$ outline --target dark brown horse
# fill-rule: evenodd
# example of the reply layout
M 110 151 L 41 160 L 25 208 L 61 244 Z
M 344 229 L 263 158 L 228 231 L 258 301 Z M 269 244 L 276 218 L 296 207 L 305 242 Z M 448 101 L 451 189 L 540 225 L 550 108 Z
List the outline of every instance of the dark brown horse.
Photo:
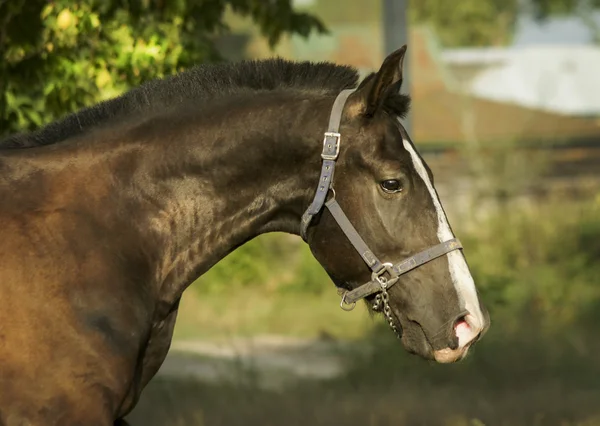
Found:
M 378 73 L 369 76 L 357 87 L 358 73 L 352 68 L 330 64 L 295 63 L 279 60 L 202 66 L 165 80 L 151 82 L 117 98 L 69 116 L 34 133 L 10 136 L 0 146 L 0 425 L 111 425 L 132 410 L 143 389 L 160 367 L 169 348 L 180 298 L 186 287 L 234 249 L 260 234 L 277 231 L 303 235 L 315 256 L 344 294 L 343 307 L 364 297 L 374 310 L 382 311 L 408 351 L 445 363 L 460 360 L 487 327 L 488 315 L 480 304 L 470 272 L 434 189 L 432 175 L 401 125 L 400 118 L 407 112 L 409 99 L 400 93 L 404 47 L 387 58 Z

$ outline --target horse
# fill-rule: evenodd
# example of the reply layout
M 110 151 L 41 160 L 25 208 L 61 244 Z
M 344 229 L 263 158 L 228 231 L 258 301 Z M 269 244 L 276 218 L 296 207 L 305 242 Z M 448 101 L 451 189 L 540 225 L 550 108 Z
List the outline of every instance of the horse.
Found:
M 169 350 L 181 296 L 188 286 L 233 250 L 263 233 L 280 232 L 300 235 L 341 293 L 341 307 L 348 310 L 363 299 L 371 311 L 383 315 L 408 352 L 441 363 L 458 362 L 489 328 L 489 315 L 479 297 L 459 240 L 455 237 L 434 186 L 434 177 L 401 123 L 410 106 L 410 97 L 401 92 L 405 45 L 385 58 L 379 70 L 360 80 L 357 70 L 349 66 L 273 59 L 199 65 L 175 75 L 143 84 L 120 96 L 69 115 L 34 132 L 13 135 L 0 142 L 0 401 L 0 425 L 111 425 L 119 423 L 135 406 L 143 389 L 158 371 Z

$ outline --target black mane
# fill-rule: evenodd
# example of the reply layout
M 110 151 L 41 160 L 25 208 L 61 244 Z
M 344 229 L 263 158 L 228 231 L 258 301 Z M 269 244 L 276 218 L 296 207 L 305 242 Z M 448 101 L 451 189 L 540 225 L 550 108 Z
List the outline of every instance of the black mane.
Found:
M 106 123 L 113 119 L 119 119 L 136 114 L 155 111 L 190 100 L 201 101 L 243 91 L 269 91 L 281 89 L 317 92 L 325 94 L 335 94 L 345 89 L 356 87 L 359 77 L 356 68 L 328 63 L 294 62 L 281 59 L 258 60 L 233 63 L 204 64 L 175 75 L 162 79 L 152 80 L 117 97 L 68 115 L 33 132 L 12 135 L 0 141 L 0 149 L 32 147 L 53 144 L 86 131 L 93 127 Z

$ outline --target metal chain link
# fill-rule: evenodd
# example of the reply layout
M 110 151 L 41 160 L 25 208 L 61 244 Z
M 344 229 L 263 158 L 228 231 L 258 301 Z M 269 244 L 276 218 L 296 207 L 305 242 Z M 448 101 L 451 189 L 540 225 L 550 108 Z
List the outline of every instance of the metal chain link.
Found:
M 401 334 L 398 330 L 394 322 L 390 305 L 389 304 L 389 295 L 387 291 L 388 281 L 385 277 L 381 276 L 376 278 L 381 286 L 381 292 L 376 295 L 375 300 L 372 305 L 373 312 L 383 312 L 384 315 L 390 327 L 398 338 L 401 339 Z M 345 310 L 352 310 L 356 304 L 355 302 L 350 305 L 345 305 L 345 300 L 343 296 L 348 290 L 338 289 L 338 294 L 342 295 L 341 307 Z
M 391 328 L 397 337 L 401 340 L 401 333 L 399 333 L 394 322 L 391 311 L 391 308 L 389 304 L 389 297 L 386 287 L 382 287 L 381 297 L 383 304 L 383 312 Z
M 382 300 L 381 293 L 378 293 L 372 306 L 372 309 L 377 312 L 381 312 L 382 306 Z
M 401 339 L 401 333 L 399 333 L 392 316 L 391 308 L 389 304 L 389 295 L 387 291 L 387 281 L 384 277 L 380 277 L 379 280 L 382 288 L 381 293 L 377 294 L 375 301 L 372 306 L 373 310 L 380 313 L 383 309 L 383 313 L 390 327 L 398 338 Z

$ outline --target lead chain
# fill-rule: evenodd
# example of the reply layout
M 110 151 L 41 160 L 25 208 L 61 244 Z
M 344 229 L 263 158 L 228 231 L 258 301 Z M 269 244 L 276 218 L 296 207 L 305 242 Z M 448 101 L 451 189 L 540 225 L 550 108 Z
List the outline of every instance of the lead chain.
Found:
M 393 331 L 396 336 L 401 340 L 401 335 L 398 331 L 392 317 L 391 309 L 389 303 L 389 296 L 386 287 L 382 287 L 381 298 L 383 305 L 383 312 L 387 320 L 389 325 Z
M 381 293 L 378 293 L 372 306 L 372 309 L 377 312 L 381 312 L 382 308 L 382 302 Z

